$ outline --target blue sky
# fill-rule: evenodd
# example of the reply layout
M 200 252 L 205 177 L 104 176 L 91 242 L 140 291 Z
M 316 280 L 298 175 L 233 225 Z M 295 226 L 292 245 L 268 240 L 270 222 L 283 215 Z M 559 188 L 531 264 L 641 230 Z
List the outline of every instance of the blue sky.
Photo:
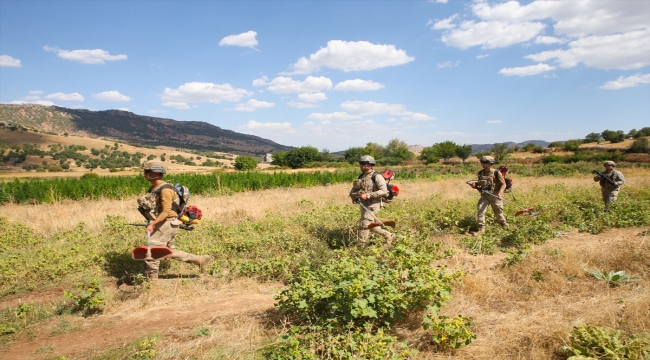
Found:
M 496 1 L 272 1 L 0 1 L 0 103 L 34 103 L 95 110 L 124 109 L 138 114 L 187 121 L 203 121 L 231 130 L 256 135 L 290 146 L 310 145 L 335 152 L 372 141 L 385 145 L 392 138 L 426 146 L 446 140 L 462 143 L 488 143 L 537 139 L 550 141 L 584 137 L 588 133 L 650 126 L 650 0 Z

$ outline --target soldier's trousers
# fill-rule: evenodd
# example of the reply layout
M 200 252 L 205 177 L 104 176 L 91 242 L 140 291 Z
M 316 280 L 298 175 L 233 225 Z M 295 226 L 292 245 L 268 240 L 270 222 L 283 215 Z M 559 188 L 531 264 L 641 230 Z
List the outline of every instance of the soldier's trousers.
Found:
M 501 225 L 507 225 L 507 222 L 505 218 L 504 213 L 503 201 L 493 196 L 486 194 L 481 194 L 480 198 L 477 205 L 477 217 L 478 225 L 480 228 L 485 226 L 485 215 L 489 204 L 491 206 L 497 220 Z
M 172 259 L 173 259 L 185 262 L 192 262 L 198 256 L 183 251 L 177 250 L 174 243 L 174 236 L 178 233 L 181 222 L 180 220 L 173 218 L 169 218 L 162 223 L 157 225 L 154 230 L 149 239 L 149 245 L 154 246 L 166 246 L 172 250 Z M 159 272 L 160 260 L 145 260 L 146 267 L 145 274 L 151 274 Z
M 380 227 L 374 227 L 371 229 L 367 229 L 368 225 L 375 221 L 374 217 L 372 215 L 376 216 L 381 208 L 381 203 L 377 202 L 369 205 L 364 205 L 370 212 L 365 211 L 362 207 L 360 207 L 361 211 L 359 226 L 359 230 L 358 234 L 360 242 L 365 243 L 368 239 L 371 231 L 384 237 L 385 239 L 390 241 L 394 235 L 388 231 Z
M 619 191 L 619 188 L 610 189 L 603 187 L 601 187 L 602 196 L 603 202 L 604 202 L 606 206 L 613 202 L 615 202 L 617 199 Z

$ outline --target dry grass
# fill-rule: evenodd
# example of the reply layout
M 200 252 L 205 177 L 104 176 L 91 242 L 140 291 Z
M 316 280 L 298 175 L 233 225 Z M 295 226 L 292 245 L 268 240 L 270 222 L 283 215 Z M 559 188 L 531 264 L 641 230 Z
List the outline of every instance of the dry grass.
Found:
M 583 323 L 617 328 L 631 333 L 646 332 L 650 330 L 650 294 L 647 278 L 650 273 L 647 265 L 650 261 L 650 242 L 646 238 L 637 236 L 639 229 L 611 230 L 598 236 L 575 233 L 555 239 L 544 245 L 535 248 L 522 263 L 510 268 L 497 268 L 468 275 L 464 279 L 465 286 L 455 289 L 451 303 L 442 312 L 449 314 L 460 313 L 474 318 L 478 339 L 469 346 L 450 354 L 421 353 L 421 358 L 488 359 L 541 359 L 564 358 L 557 351 L 569 341 L 568 337 L 573 326 Z M 587 275 L 584 271 L 585 267 L 606 270 L 622 270 L 645 279 L 637 284 L 629 284 L 614 288 Z M 532 274 L 540 271 L 543 281 L 536 281 Z

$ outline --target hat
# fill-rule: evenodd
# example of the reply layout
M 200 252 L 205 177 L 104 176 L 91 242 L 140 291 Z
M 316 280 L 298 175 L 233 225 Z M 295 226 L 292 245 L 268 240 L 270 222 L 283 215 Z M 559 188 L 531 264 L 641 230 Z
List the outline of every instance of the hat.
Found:
M 616 166 L 615 162 L 613 161 L 605 161 L 604 163 L 605 167 L 606 165 L 610 165 L 614 167 Z
M 146 171 L 150 171 L 156 173 L 164 174 L 166 173 L 166 169 L 163 163 L 164 162 L 154 160 L 144 161 L 141 167 L 142 169 Z
M 495 161 L 494 157 L 490 156 L 483 156 L 480 158 L 480 162 L 482 163 L 486 163 L 488 162 L 494 165 Z

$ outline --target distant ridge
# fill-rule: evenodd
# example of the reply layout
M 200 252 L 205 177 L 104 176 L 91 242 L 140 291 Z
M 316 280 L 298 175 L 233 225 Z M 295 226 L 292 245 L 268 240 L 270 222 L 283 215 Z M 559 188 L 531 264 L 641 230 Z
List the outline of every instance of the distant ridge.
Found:
M 92 137 L 106 137 L 123 141 L 149 145 L 159 145 L 190 149 L 210 150 L 245 155 L 260 155 L 282 151 L 290 151 L 292 147 L 282 145 L 261 137 L 239 133 L 203 122 L 195 121 L 178 121 L 170 119 L 137 115 L 128 111 L 117 110 L 93 111 L 82 109 L 71 109 L 55 106 L 46 106 L 30 104 L 15 105 L 11 104 L 0 104 L 0 121 L 16 123 L 25 127 L 46 131 Z

